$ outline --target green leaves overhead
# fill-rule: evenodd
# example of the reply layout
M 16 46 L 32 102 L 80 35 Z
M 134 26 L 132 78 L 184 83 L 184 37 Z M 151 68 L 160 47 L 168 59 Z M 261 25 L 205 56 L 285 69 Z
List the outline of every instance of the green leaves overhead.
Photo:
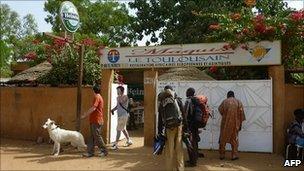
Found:
M 147 42 L 155 42 L 158 38 L 157 33 L 160 33 L 158 37 L 162 39 L 162 44 L 190 43 L 205 42 L 207 34 L 206 33 L 210 32 L 208 29 L 209 24 L 217 21 L 217 19 L 208 17 L 200 18 L 195 16 L 193 12 L 212 13 L 228 11 L 236 11 L 242 7 L 242 2 L 238 0 L 233 0 L 228 2 L 220 0 L 207 1 L 197 0 L 153 0 L 149 1 L 143 0 L 137 0 L 129 3 L 131 8 L 137 10 L 136 14 L 137 16 L 132 26 L 135 31 L 140 39 L 145 35 L 152 35 L 151 39 Z
M 132 31 L 131 26 L 132 21 L 133 23 L 133 17 L 129 16 L 127 8 L 124 4 L 109 0 L 110 1 L 105 1 L 99 0 L 95 1 L 83 0 L 72 0 L 71 2 L 75 5 L 79 12 L 81 25 L 79 29 L 78 33 L 85 34 L 93 34 L 98 37 L 102 39 L 106 42 L 108 46 L 124 46 L 134 44 L 135 40 L 135 35 Z M 49 23 L 53 25 L 53 31 L 58 32 L 62 31 L 60 20 L 58 13 L 59 8 L 62 1 L 58 1 L 48 0 L 45 4 L 45 11 L 50 13 L 45 20 Z

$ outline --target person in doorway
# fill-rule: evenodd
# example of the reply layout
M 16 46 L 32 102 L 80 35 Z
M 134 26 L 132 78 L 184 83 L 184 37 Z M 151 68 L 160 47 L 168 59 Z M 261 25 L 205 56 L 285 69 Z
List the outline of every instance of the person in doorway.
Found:
M 129 119 L 129 125 L 128 123 L 129 130 L 133 130 L 137 129 L 136 125 L 135 120 L 134 108 L 136 107 L 133 97 L 133 95 L 131 92 L 128 97 L 129 97 L 129 102 L 128 104 L 129 116 L 130 114 Z
M 220 158 L 221 160 L 225 158 L 225 149 L 226 143 L 230 143 L 232 148 L 232 160 L 236 160 L 239 159 L 238 152 L 238 134 L 241 129 L 242 125 L 242 123 L 245 119 L 244 108 L 243 110 L 243 105 L 240 100 L 239 100 L 234 97 L 234 92 L 230 90 L 227 94 L 227 99 L 224 100 L 221 104 L 218 109 L 220 113 L 222 116 L 220 132 L 219 143 L 219 148 Z
M 117 105 L 111 111 L 112 115 L 115 113 L 113 112 L 117 110 L 118 119 L 117 126 L 117 131 L 116 140 L 113 144 L 112 147 L 114 150 L 118 149 L 118 142 L 120 138 L 121 133 L 122 131 L 127 140 L 125 145 L 123 146 L 127 147 L 133 144 L 129 136 L 129 134 L 126 128 L 126 127 L 128 120 L 129 112 L 127 108 L 128 108 L 128 96 L 126 95 L 124 95 L 124 87 L 122 86 L 118 86 L 117 89 L 117 96 L 118 94 L 117 101 Z
M 304 133 L 302 129 L 302 124 L 304 121 L 304 109 L 298 109 L 294 111 L 295 119 L 290 125 L 288 129 L 288 140 L 290 144 L 294 144 L 303 148 L 304 148 Z
M 94 156 L 94 148 L 96 144 L 99 147 L 101 156 L 106 156 L 108 155 L 108 151 L 102 137 L 101 136 L 101 132 L 104 120 L 103 119 L 103 99 L 101 95 L 100 94 L 100 88 L 97 84 L 93 87 L 94 95 L 94 99 L 92 107 L 80 117 L 83 119 L 89 116 L 90 128 L 90 137 L 87 148 L 87 154 L 83 154 L 84 157 L 90 157 Z
M 195 89 L 193 88 L 188 88 L 186 92 L 186 95 L 187 99 L 186 99 L 184 107 L 185 111 L 184 111 L 188 126 L 190 132 L 191 138 L 190 137 L 191 143 L 193 148 L 187 148 L 188 153 L 189 157 L 189 161 L 187 161 L 187 166 L 191 167 L 195 167 L 197 165 L 197 161 L 199 157 L 203 158 L 204 156 L 204 154 L 198 152 L 198 143 L 200 140 L 199 131 L 197 126 L 195 122 L 196 122 L 196 120 L 194 114 L 194 107 L 193 100 L 195 93 Z
M 157 137 L 166 137 L 165 146 L 166 166 L 166 170 L 184 170 L 184 162 L 182 142 L 183 126 L 183 122 L 185 121 L 183 111 L 183 105 L 180 98 L 177 97 L 171 86 L 165 86 L 164 90 L 158 96 L 158 133 Z

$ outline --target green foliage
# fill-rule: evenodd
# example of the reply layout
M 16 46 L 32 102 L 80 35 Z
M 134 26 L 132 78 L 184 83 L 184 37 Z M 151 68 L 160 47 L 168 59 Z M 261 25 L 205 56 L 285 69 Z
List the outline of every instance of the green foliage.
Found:
M 38 83 L 49 84 L 56 86 L 62 84 L 76 85 L 78 78 L 78 64 L 79 54 L 77 50 L 72 46 L 67 44 L 67 45 L 63 47 L 62 51 L 58 53 L 55 50 L 51 57 L 51 61 L 53 68 L 49 73 L 42 77 L 38 79 Z M 83 84 L 88 84 L 93 85 L 96 81 L 100 80 L 100 76 L 101 68 L 98 62 L 99 62 L 98 58 L 96 54 L 92 49 L 88 49 L 85 53 L 84 59 Z
M 26 37 L 37 33 L 37 25 L 34 18 L 31 14 L 26 15 L 23 19 L 23 23 L 20 19 L 17 12 L 11 10 L 8 5 L 4 4 L 0 4 L 0 21 L 1 25 L 0 30 L 1 44 L 0 42 L 1 48 L 1 76 L 5 77 L 9 77 L 12 73 L 10 70 L 10 66 L 11 62 L 14 62 L 22 58 L 20 51 L 19 45 L 24 44 L 23 40 L 28 38 Z M 29 45 L 24 45 L 25 48 Z
M 10 51 L 9 53 L 9 49 L 6 44 L 3 40 L 0 40 L 0 77 L 7 77 L 11 76 L 12 73 L 9 67 L 9 58 L 8 58 Z
M 259 22 L 257 16 L 253 11 L 251 7 L 246 6 L 243 0 L 214 0 L 210 1 L 194 0 L 153 0 L 149 1 L 143 0 L 136 0 L 130 3 L 131 8 L 136 9 L 137 13 L 133 26 L 140 39 L 145 35 L 152 35 L 150 40 L 146 41 L 148 46 L 151 42 L 159 42 L 157 34 L 158 32 L 162 44 L 196 43 L 207 42 L 228 42 L 232 48 L 238 45 L 245 45 L 248 41 L 275 40 L 282 40 L 282 53 L 284 65 L 288 68 L 303 67 L 304 42 L 303 37 L 303 20 L 297 20 L 298 15 L 293 15 L 291 9 L 287 8 L 286 4 L 281 0 L 262 0 L 256 1 L 255 10 L 262 17 Z M 219 67 L 216 74 L 214 76 L 219 79 L 240 79 L 261 78 L 265 77 L 266 69 L 259 67 Z
M 21 22 L 19 18 L 19 16 L 17 12 L 11 10 L 8 5 L 4 4 L 0 4 L 0 21 L 1 25 L 0 30 L 1 40 L 7 40 L 11 38 L 12 37 L 17 37 L 21 35 Z
M 54 85 L 65 84 L 76 85 L 78 78 L 78 63 L 79 55 L 78 51 L 79 47 L 68 44 L 65 40 L 57 39 L 52 39 L 48 37 L 37 34 L 34 36 L 28 36 L 19 41 L 15 44 L 16 52 L 22 56 L 22 60 L 26 61 L 32 66 L 36 65 L 46 60 L 50 61 L 53 67 L 51 71 L 47 75 L 43 77 L 38 80 L 39 83 L 44 83 Z M 86 49 L 84 57 L 83 84 L 93 84 L 100 79 L 100 70 L 101 68 L 99 63 L 98 50 L 99 46 L 103 44 L 103 40 L 98 39 L 95 35 L 92 34 L 88 35 L 76 33 L 75 36 L 75 41 L 85 45 Z M 61 34 L 56 34 L 59 36 Z
M 217 21 L 215 18 L 205 17 L 196 17 L 192 12 L 198 11 L 202 11 L 202 13 L 213 13 L 229 11 L 236 11 L 242 7 L 242 1 L 236 0 L 225 1 L 221 0 L 204 1 L 200 0 L 153 0 L 149 1 L 143 0 L 135 0 L 134 2 L 130 2 L 130 7 L 137 10 L 136 14 L 137 16 L 133 25 L 134 30 L 138 35 L 141 40 L 144 35 L 151 35 L 151 39 L 147 41 L 147 45 L 158 41 L 157 32 L 160 32 L 158 36 L 162 39 L 161 44 L 194 43 L 206 42 L 206 33 L 210 32 L 208 29 L 209 24 L 213 23 Z
M 272 5 L 266 5 L 270 2 L 261 1 L 257 1 L 258 14 L 255 14 L 249 7 L 244 7 L 239 11 L 235 13 L 224 13 L 219 15 L 211 14 L 198 14 L 199 17 L 212 16 L 218 19 L 219 22 L 209 27 L 213 32 L 209 34 L 211 41 L 227 42 L 229 43 L 228 47 L 234 48 L 238 45 L 244 49 L 248 48 L 247 42 L 252 41 L 257 41 L 267 40 L 271 41 L 276 40 L 281 40 L 282 46 L 282 57 L 283 63 L 286 69 L 299 68 L 303 68 L 304 66 L 304 11 L 293 11 L 285 6 L 287 5 L 279 0 L 272 0 Z M 303 83 L 304 78 L 296 74 L 293 77 Z
M 0 32 L 0 38 L 1 36 L 0 45 L 1 62 L 0 67 L 1 67 L 0 74 L 1 77 L 8 77 L 10 76 L 12 72 L 10 70 L 10 60 L 12 52 L 11 44 L 11 40 L 15 37 L 19 36 L 20 24 L 21 24 L 18 18 L 19 17 L 17 13 L 13 11 L 11 11 L 8 5 L 4 4 L 0 4 L 0 25 L 1 23 Z
M 21 38 L 12 40 L 12 44 L 13 46 L 11 47 L 12 51 L 12 56 L 13 61 L 28 61 L 30 66 L 33 66 L 40 63 L 46 59 L 44 52 L 44 48 L 43 44 L 37 43 L 36 42 L 40 36 L 39 34 L 32 36 L 28 36 Z M 26 57 L 28 53 L 32 53 L 32 52 L 36 54 L 36 56 L 30 57 L 28 58 Z
M 207 71 L 208 75 L 209 75 L 218 80 L 233 80 L 252 79 L 267 79 L 268 77 L 267 66 L 256 66 L 252 67 L 238 66 L 231 66 L 229 67 L 212 67 L 208 70 Z
M 83 75 L 84 81 L 83 79 L 83 84 L 87 84 L 94 85 L 95 83 L 99 83 L 101 78 L 101 67 L 99 63 L 99 58 L 96 54 L 96 52 L 91 49 L 92 50 L 87 50 L 87 53 L 85 54 L 84 61 L 84 71 Z
M 23 17 L 23 35 L 34 35 L 38 33 L 38 27 L 33 15 L 31 14 L 27 14 L 27 15 Z
M 304 85 L 304 73 L 292 73 L 291 76 L 293 80 L 293 83 L 296 84 L 300 84 Z
M 217 17 L 219 22 L 215 25 L 218 27 L 210 27 L 213 32 L 209 34 L 212 41 L 224 41 L 229 43 L 234 46 L 241 44 L 245 44 L 249 41 L 276 40 L 282 40 L 282 51 L 283 61 L 286 68 L 303 67 L 303 63 L 304 45 L 303 29 L 304 19 L 304 11 L 293 12 L 289 9 L 285 7 L 283 2 L 278 0 L 273 0 L 274 4 L 267 6 L 264 1 L 258 1 L 257 7 L 261 6 L 260 13 L 254 14 L 250 8 L 244 8 L 240 11 L 236 13 L 228 13 L 219 15 L 209 14 L 201 14 L 198 16 L 213 16 Z M 277 6 L 273 5 L 277 4 Z
M 77 84 L 77 56 L 78 56 L 76 52 L 72 50 L 73 49 L 69 46 L 65 46 L 62 52 L 63 53 L 56 53 L 55 50 L 53 54 L 51 57 L 51 62 L 53 67 L 51 71 L 46 75 L 41 78 L 39 78 L 38 82 L 54 85 L 65 84 Z
M 135 35 L 132 31 L 131 26 L 132 21 L 132 17 L 128 15 L 128 11 L 125 5 L 114 1 L 106 1 L 98 0 L 94 2 L 87 0 L 72 0 L 71 2 L 75 5 L 79 12 L 81 25 L 79 29 L 78 33 L 83 34 L 89 34 L 94 35 L 104 41 L 105 45 L 110 46 L 124 46 L 129 45 L 135 42 Z M 45 20 L 53 26 L 53 32 L 63 32 L 58 12 L 59 8 L 62 1 L 58 1 L 48 0 L 45 4 L 44 10 L 50 13 Z

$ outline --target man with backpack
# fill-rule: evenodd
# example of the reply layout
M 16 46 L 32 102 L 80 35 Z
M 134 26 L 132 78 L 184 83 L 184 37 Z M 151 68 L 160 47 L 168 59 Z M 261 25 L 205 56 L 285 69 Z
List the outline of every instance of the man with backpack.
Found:
M 189 129 L 191 136 L 191 143 L 193 148 L 187 148 L 188 153 L 189 157 L 189 160 L 187 165 L 190 167 L 194 167 L 197 165 L 197 161 L 198 157 L 204 157 L 204 155 L 199 153 L 198 150 L 198 143 L 200 140 L 199 132 L 198 129 L 206 126 L 209 116 L 209 109 L 207 103 L 207 97 L 202 95 L 196 96 L 194 96 L 195 92 L 195 88 L 188 88 L 186 92 L 187 99 L 186 100 L 184 108 L 185 110 L 185 114 L 189 128 Z
M 158 136 L 166 137 L 165 147 L 166 165 L 166 170 L 184 170 L 184 162 L 182 142 L 183 127 L 184 119 L 183 109 L 183 105 L 180 98 L 178 98 L 174 91 L 172 87 L 167 85 L 164 89 L 158 96 Z
M 219 146 L 220 159 L 223 160 L 225 157 L 225 149 L 226 143 L 230 143 L 232 148 L 232 160 L 236 160 L 239 159 L 238 154 L 238 133 L 241 129 L 242 125 L 242 123 L 245 119 L 244 108 L 243 110 L 243 105 L 240 100 L 239 100 L 234 97 L 234 92 L 230 90 L 227 94 L 227 99 L 224 100 L 221 104 L 218 109 L 221 115 L 222 115 L 221 126 L 220 131 Z

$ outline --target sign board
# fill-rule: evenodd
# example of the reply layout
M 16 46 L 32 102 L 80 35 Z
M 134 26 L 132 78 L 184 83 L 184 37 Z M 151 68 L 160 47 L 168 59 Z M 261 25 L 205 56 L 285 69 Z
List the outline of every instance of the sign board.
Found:
M 143 100 L 144 98 L 144 86 L 141 84 L 128 84 L 128 94 L 132 94 L 133 95 L 133 99 L 138 100 Z
M 268 42 L 270 41 L 263 41 L 261 42 L 248 42 L 248 49 L 242 49 L 240 46 L 235 49 L 226 49 L 225 46 L 228 43 L 211 43 L 193 44 L 171 45 L 160 46 L 142 47 L 112 48 L 106 48 L 101 59 L 101 64 L 104 69 L 125 68 L 148 68 L 171 67 L 175 67 L 192 66 L 196 67 L 209 66 L 239 66 L 262 65 L 281 65 L 281 46 L 280 41 Z
M 79 27 L 80 23 L 80 21 L 77 9 L 74 5 L 74 4 L 68 1 L 64 1 L 61 5 L 60 10 L 59 12 L 62 23 L 67 31 L 72 33 L 76 32 Z

